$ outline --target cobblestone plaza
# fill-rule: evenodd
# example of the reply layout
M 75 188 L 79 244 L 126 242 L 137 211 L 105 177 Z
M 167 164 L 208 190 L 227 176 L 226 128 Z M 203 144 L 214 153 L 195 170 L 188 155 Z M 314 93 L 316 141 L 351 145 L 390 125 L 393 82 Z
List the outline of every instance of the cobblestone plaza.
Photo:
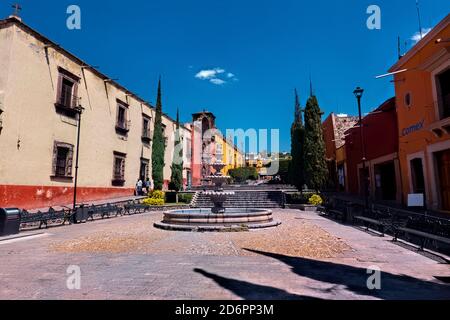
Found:
M 40 232 L 24 233 L 30 237 L 0 241 L 0 255 L 6 259 L 0 259 L 0 299 L 175 299 L 343 299 L 450 299 L 450 286 L 444 282 L 450 275 L 448 266 L 391 242 L 391 237 L 381 238 L 349 226 L 342 225 L 314 213 L 279 209 L 274 212 L 275 218 L 283 222 L 281 227 L 241 233 L 190 233 L 165 231 L 152 228 L 153 223 L 161 219 L 163 213 L 151 213 L 58 228 L 53 228 Z M 68 268 L 72 266 L 80 267 L 80 290 L 68 290 Z M 371 270 L 381 270 L 380 279 L 381 289 L 369 290 L 367 285 Z

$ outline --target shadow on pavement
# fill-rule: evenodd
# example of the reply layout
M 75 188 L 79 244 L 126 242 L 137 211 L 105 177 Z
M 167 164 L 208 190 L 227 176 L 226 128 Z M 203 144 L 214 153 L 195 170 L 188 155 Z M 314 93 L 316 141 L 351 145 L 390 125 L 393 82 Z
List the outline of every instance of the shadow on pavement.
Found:
M 248 249 L 244 250 L 275 259 L 289 265 L 294 273 L 300 276 L 331 284 L 342 285 L 355 294 L 387 300 L 446 300 L 450 299 L 450 285 L 443 284 L 419 279 L 404 275 L 397 275 L 381 271 L 381 290 L 369 290 L 367 286 L 367 281 L 370 275 L 366 269 L 352 266 L 297 257 L 293 257 L 272 253 Z
M 303 296 L 290 293 L 281 289 L 276 288 L 268 286 L 254 284 L 249 282 L 243 281 L 227 278 L 214 274 L 208 272 L 197 268 L 193 271 L 215 281 L 219 285 L 223 288 L 231 291 L 238 296 L 246 300 L 321 300 L 316 298 Z

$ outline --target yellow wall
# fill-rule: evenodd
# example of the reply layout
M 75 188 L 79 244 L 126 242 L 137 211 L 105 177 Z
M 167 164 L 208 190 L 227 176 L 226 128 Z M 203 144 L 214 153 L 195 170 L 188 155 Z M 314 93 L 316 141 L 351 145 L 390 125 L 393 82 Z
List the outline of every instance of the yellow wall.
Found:
M 106 82 L 95 72 L 88 68 L 82 69 L 81 63 L 71 55 L 51 47 L 47 49 L 48 61 L 44 42 L 18 24 L 0 27 L 0 106 L 3 111 L 2 118 L 3 129 L 0 138 L 0 184 L 11 185 L 41 185 L 62 187 L 74 185 L 72 181 L 59 181 L 50 178 L 52 171 L 52 159 L 55 140 L 76 146 L 77 130 L 77 120 L 61 115 L 55 111 L 59 72 L 57 67 L 61 67 L 79 77 L 78 95 L 85 110 L 82 116 L 81 129 L 79 187 L 112 187 L 114 151 L 126 153 L 125 180 L 124 188 L 134 188 L 139 175 L 141 158 L 149 159 L 151 172 L 151 146 L 144 145 L 141 141 L 143 113 L 152 119 L 151 128 L 153 133 L 154 111 L 151 106 L 131 95 L 123 88 L 111 82 Z M 163 123 L 166 127 L 166 134 L 169 138 L 165 156 L 164 180 L 170 180 L 174 141 L 175 123 L 167 117 L 163 117 Z M 126 137 L 117 134 L 115 129 L 117 104 L 116 98 L 129 104 L 128 118 L 131 122 L 130 131 Z M 183 136 L 190 137 L 190 131 L 182 128 Z M 185 158 L 185 165 L 190 165 L 190 160 Z

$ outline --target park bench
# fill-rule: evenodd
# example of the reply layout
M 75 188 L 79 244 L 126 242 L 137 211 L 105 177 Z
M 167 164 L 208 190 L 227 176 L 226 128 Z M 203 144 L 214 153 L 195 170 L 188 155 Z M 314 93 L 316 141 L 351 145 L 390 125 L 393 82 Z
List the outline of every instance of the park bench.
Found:
M 390 226 L 390 223 L 386 221 L 378 220 L 362 216 L 356 216 L 353 218 L 357 221 L 359 221 L 363 222 L 366 228 L 366 231 L 369 231 L 370 227 L 371 226 L 375 225 L 380 233 L 382 234 L 380 235 L 384 237 L 384 236 L 386 232 L 386 228 Z
M 423 251 L 426 244 L 429 240 L 431 240 L 443 243 L 450 245 L 450 238 L 440 236 L 421 231 L 416 230 L 408 228 L 400 227 L 401 228 L 397 228 L 394 237 L 394 241 L 398 241 L 398 238 L 400 233 L 404 233 L 409 235 L 413 235 L 418 237 L 421 239 L 420 250 L 421 251 Z
M 88 217 L 91 221 L 95 220 L 95 217 L 98 217 L 102 219 L 114 217 L 116 217 L 122 213 L 122 209 L 119 206 L 115 205 L 107 204 L 105 205 L 99 205 L 97 206 L 93 205 L 88 208 Z
M 49 211 L 45 212 L 38 211 L 37 213 L 30 213 L 26 210 L 22 211 L 21 220 L 21 224 L 30 224 L 39 223 L 39 229 L 42 229 L 43 227 L 48 228 L 49 224 L 59 221 L 60 224 L 64 225 L 68 221 L 70 221 L 71 214 L 71 210 L 61 210 L 57 211 L 50 207 Z
M 364 215 L 354 216 L 353 219 L 363 223 L 367 232 L 373 226 L 373 230 L 379 231 L 384 238 L 387 230 L 392 227 L 396 225 L 396 219 L 397 215 L 395 213 L 392 208 L 386 206 L 376 205 L 372 205 L 371 210 Z
M 108 204 L 102 207 L 101 208 L 101 215 L 102 219 L 107 218 L 116 217 L 121 213 L 121 209 L 116 205 L 112 205 L 108 203 Z
M 332 209 L 328 211 L 329 213 L 334 219 L 338 220 L 343 221 L 345 217 L 345 209 L 339 208 L 335 208 L 337 209 Z
M 347 206 L 349 205 L 346 201 L 338 199 L 334 199 L 330 200 L 330 202 L 328 205 L 327 211 L 327 215 L 331 216 L 333 219 L 345 222 L 347 218 Z
M 146 212 L 148 210 L 148 206 L 144 204 L 137 202 L 133 202 L 135 201 L 127 203 L 124 207 L 124 210 L 125 214 L 131 215 L 134 214 L 138 214 Z

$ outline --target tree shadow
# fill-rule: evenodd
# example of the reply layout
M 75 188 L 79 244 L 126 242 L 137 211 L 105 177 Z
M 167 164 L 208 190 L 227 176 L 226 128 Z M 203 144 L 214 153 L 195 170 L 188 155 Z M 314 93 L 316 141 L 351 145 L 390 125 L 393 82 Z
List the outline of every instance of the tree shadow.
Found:
M 261 285 L 255 284 L 248 282 L 224 277 L 214 274 L 208 272 L 201 269 L 195 268 L 193 271 L 202 275 L 214 281 L 223 288 L 231 291 L 238 296 L 246 300 L 321 300 L 316 298 L 298 295 L 290 293 L 284 290 L 268 286 Z
M 290 266 L 295 274 L 326 283 L 345 286 L 348 290 L 356 294 L 388 300 L 446 300 L 450 298 L 450 286 L 429 281 L 419 279 L 405 275 L 397 275 L 381 271 L 381 290 L 370 290 L 367 286 L 368 279 L 371 275 L 367 269 L 346 265 L 309 259 L 300 257 L 292 257 L 284 255 L 243 248 L 244 250 L 278 260 Z

